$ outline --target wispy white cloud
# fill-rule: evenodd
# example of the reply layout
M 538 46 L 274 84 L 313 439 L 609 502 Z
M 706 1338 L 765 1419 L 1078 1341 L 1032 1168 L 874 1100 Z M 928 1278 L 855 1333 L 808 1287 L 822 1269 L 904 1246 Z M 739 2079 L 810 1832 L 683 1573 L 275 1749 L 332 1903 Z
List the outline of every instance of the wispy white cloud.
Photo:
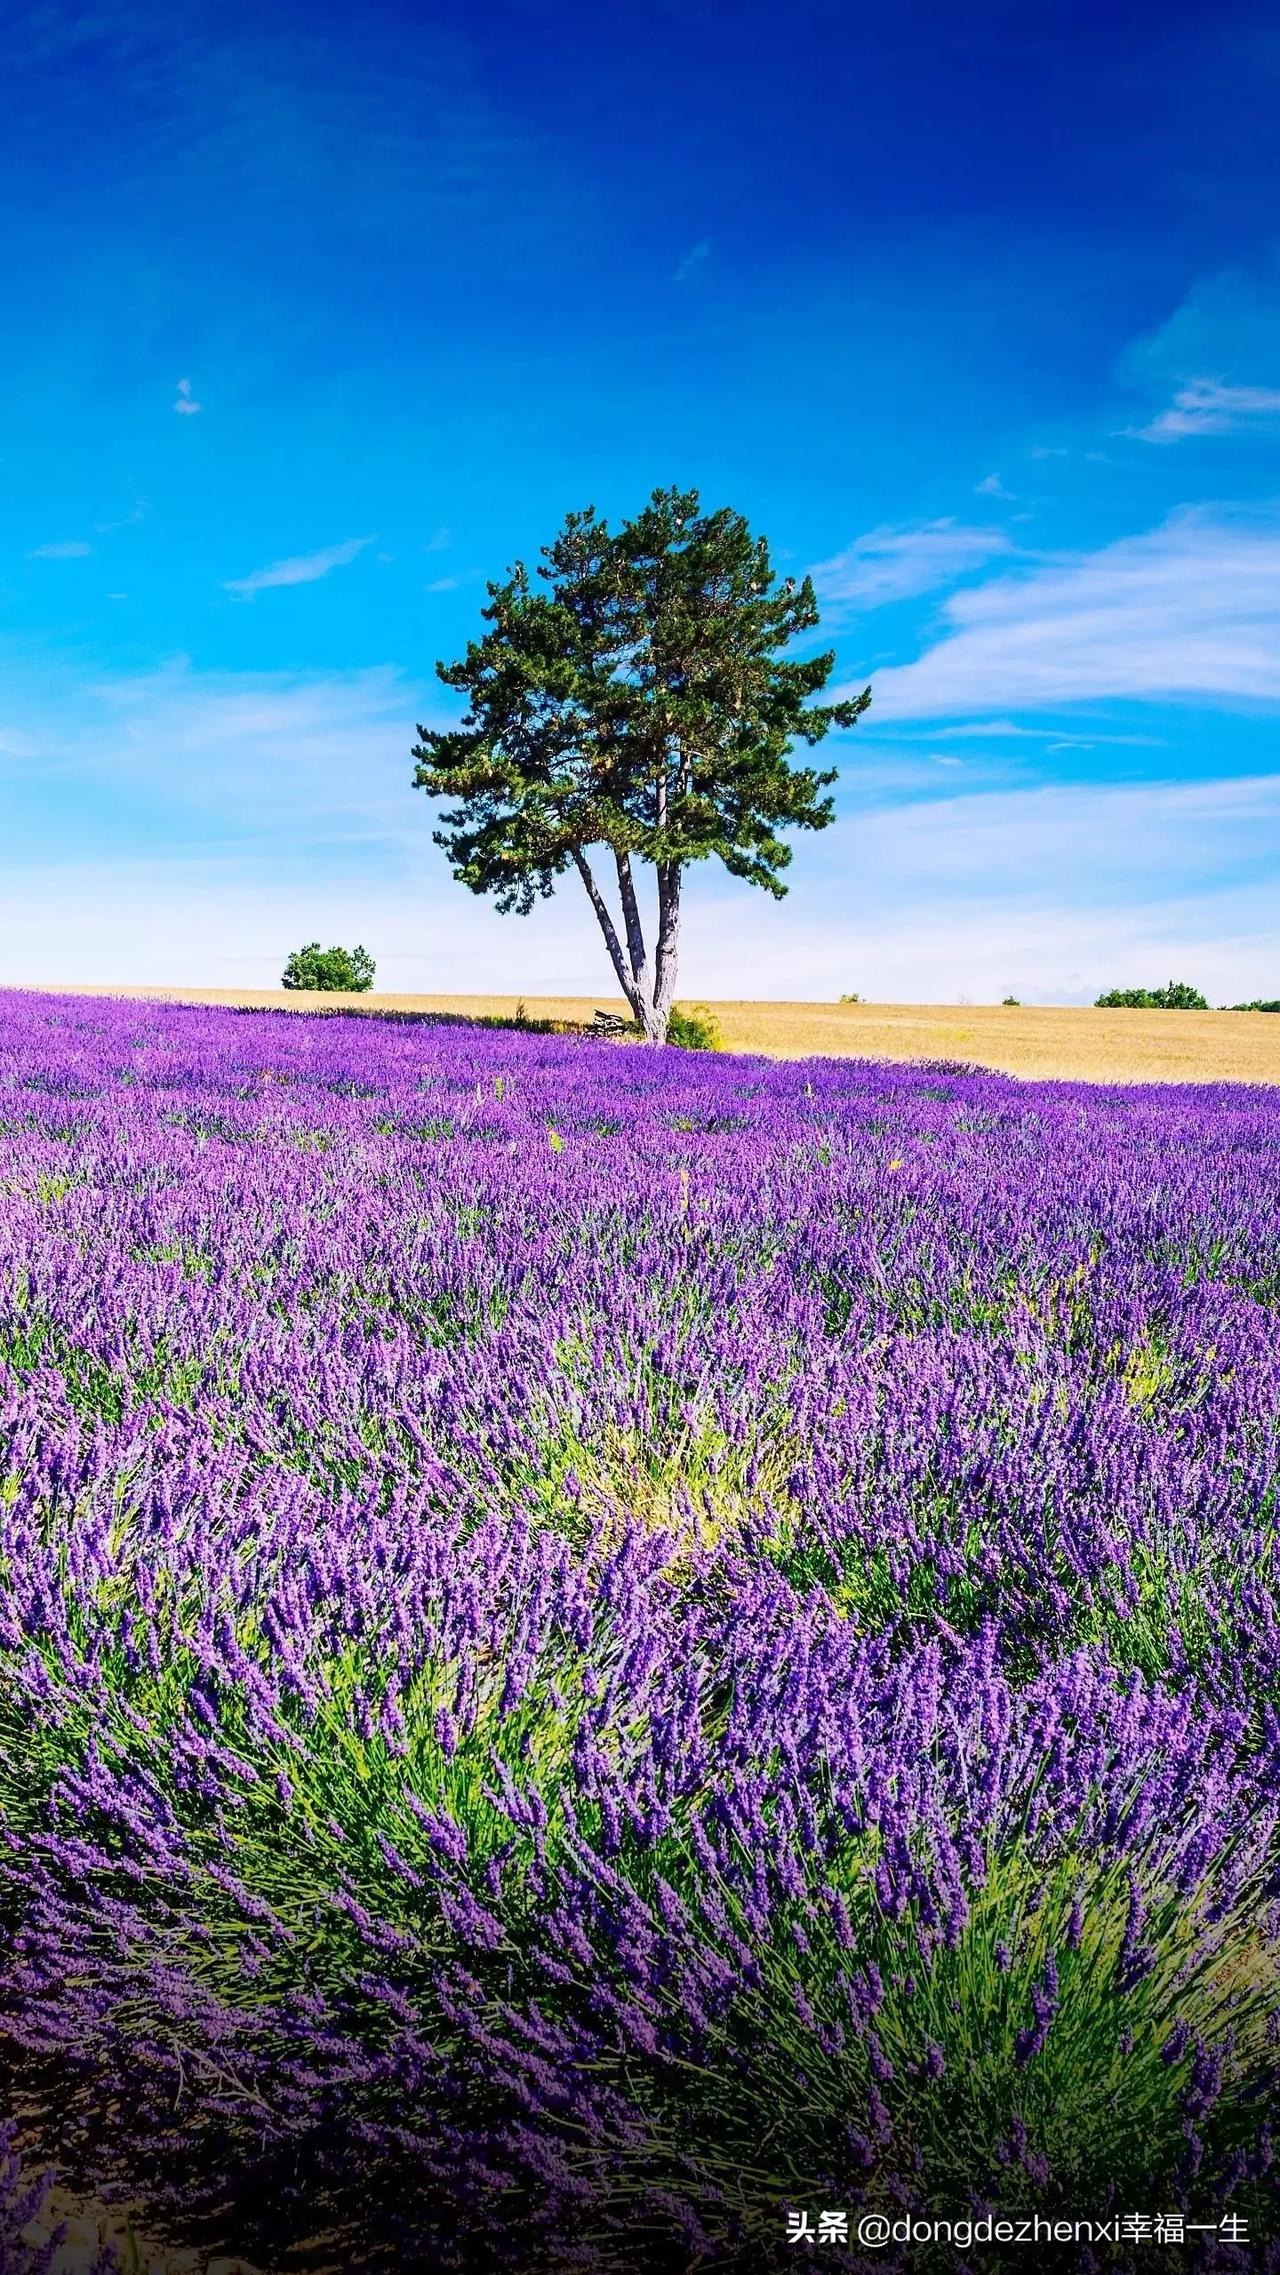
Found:
M 1058 729 L 1032 727 L 1001 719 L 957 723 L 935 723 L 926 729 L 902 728 L 895 733 L 895 741 L 933 740 L 937 738 L 1026 739 L 1038 741 L 1057 734 Z M 877 730 L 897 723 L 877 720 Z
M 1005 487 L 998 473 L 993 472 L 975 486 L 975 494 L 1012 502 L 1017 495 Z
M 754 998 L 834 1002 L 841 991 L 854 986 L 871 1002 L 994 1004 L 1010 991 L 1026 1002 L 1091 1004 L 1105 986 L 1158 984 L 1171 975 L 1199 984 L 1215 1004 L 1280 993 L 1280 928 L 1272 896 L 1263 888 L 1159 893 L 1082 910 L 1069 893 L 1039 886 L 1020 903 L 991 902 L 980 895 L 935 891 L 926 898 L 880 898 L 858 910 L 833 911 L 815 923 L 812 910 L 762 907 L 746 967 L 731 946 L 741 927 L 743 908 L 734 902 L 692 904 L 686 953 L 687 993 L 702 1000 Z
M 937 791 L 863 810 L 797 850 L 793 894 L 779 905 L 709 876 L 691 896 L 683 986 L 700 997 L 773 996 L 829 1000 L 850 986 L 875 999 L 996 1001 L 1010 990 L 1029 999 L 1091 1001 L 1104 986 L 1186 975 L 1218 1002 L 1280 992 L 1280 916 L 1272 881 L 1280 847 L 1280 774 L 1252 778 L 1108 786 L 1091 783 L 954 793 L 966 776 L 935 776 Z
M 1171 405 L 1145 425 L 1124 431 L 1149 442 L 1166 443 L 1191 437 L 1224 435 L 1280 421 L 1280 388 L 1234 385 L 1212 378 L 1195 378 L 1178 387 Z
M 1021 577 L 1004 576 L 951 596 L 945 605 L 949 631 L 917 661 L 873 676 L 877 719 L 985 712 L 995 700 L 1008 709 L 1028 711 L 1110 698 L 1280 702 L 1280 517 L 1233 517 L 1198 509 L 1182 509 L 1149 534 L 1124 539 L 1098 552 Z
M 14 703 L 0 736 L 7 779 L 92 781 L 93 798 L 39 796 L 31 807 L 43 836 L 0 844 L 0 901 L 7 913 L 0 982 L 88 980 L 217 986 L 275 984 L 289 949 L 314 936 L 365 940 L 391 988 L 591 993 L 604 1004 L 613 993 L 586 901 L 573 878 L 527 921 L 505 918 L 454 884 L 431 841 L 432 807 L 409 786 L 415 720 L 433 718 L 434 691 L 386 671 L 324 676 L 207 674 L 178 661 L 161 672 L 57 694 L 32 689 L 30 718 Z M 691 899 L 682 987 L 689 996 L 834 997 L 846 988 L 897 1000 L 1090 999 L 1105 985 L 1187 976 L 1218 1001 L 1280 993 L 1280 918 L 1273 881 L 1280 850 L 1280 774 L 1223 781 L 1034 785 L 993 778 L 973 744 L 956 745 L 975 765 L 942 770 L 951 736 L 938 730 L 891 780 L 874 746 L 869 799 L 856 809 L 847 789 L 836 828 L 797 846 L 792 896 L 777 906 L 708 872 Z
M 842 817 L 878 812 L 882 807 L 904 805 L 915 799 L 939 796 L 945 774 L 963 773 L 965 788 L 995 788 L 1022 780 L 1022 771 L 1007 751 L 961 748 L 960 752 L 924 744 L 864 739 L 861 732 L 839 749 L 839 800 Z M 835 859 L 842 824 L 819 857 L 808 848 L 796 846 L 796 861 Z
M 27 557 L 33 559 L 62 560 L 81 558 L 90 554 L 92 549 L 89 543 L 81 540 L 67 540 L 47 543 L 32 549 Z
M 460 573 L 449 576 L 443 576 L 427 583 L 424 589 L 428 594 L 438 594 L 458 589 L 467 581 Z
M 940 519 L 910 528 L 881 526 L 861 536 L 839 554 L 810 569 L 820 600 L 828 612 L 871 607 L 921 594 L 944 585 L 999 556 L 1012 554 L 1015 549 L 1002 530 L 960 525 L 952 519 Z
M 111 679 L 83 688 L 61 721 L 45 716 L 46 742 L 55 731 L 58 762 L 106 784 L 122 806 L 136 800 L 144 820 L 142 843 L 168 828 L 189 837 L 195 808 L 202 833 L 214 815 L 219 835 L 273 829 L 291 809 L 302 834 L 340 839 L 413 824 L 417 802 L 403 790 L 412 769 L 408 754 L 418 701 L 431 699 L 389 669 L 308 675 L 203 672 L 180 656 L 153 672 Z
M 1124 430 L 1163 445 L 1196 437 L 1260 431 L 1280 420 L 1280 247 L 1278 243 L 1267 257 L 1250 264 L 1237 264 L 1197 280 L 1180 304 L 1156 330 L 1132 343 L 1121 359 L 1118 377 L 1155 407 L 1153 416 Z
M 1072 783 L 1019 787 L 884 806 L 859 815 L 860 860 L 875 866 L 878 854 L 899 880 L 981 882 L 986 893 L 1001 900 L 1036 891 L 1054 879 L 1087 887 L 1090 898 L 1104 898 L 1154 875 L 1168 882 L 1211 879 L 1224 868 L 1255 864 L 1280 850 L 1280 772 L 1274 774 L 1119 784 Z
M 427 552 L 436 552 L 447 550 L 453 542 L 453 532 L 448 526 L 442 526 L 435 529 L 423 548 Z
M 1029 727 L 1005 720 L 990 720 L 932 727 L 928 731 L 931 736 L 938 734 L 960 737 L 1040 740 L 1056 731 Z
M 185 416 L 192 416 L 202 412 L 203 405 L 193 398 L 191 379 L 183 378 L 177 384 L 177 394 L 173 407 L 174 411 Z
M 7 914 L 0 954 L 0 984 L 89 980 L 200 985 L 275 985 L 288 951 L 310 937 L 364 939 L 379 962 L 379 981 L 403 989 L 502 989 L 513 972 L 517 989 L 597 989 L 604 1004 L 612 992 L 580 886 L 524 925 L 450 882 L 447 864 L 432 843 L 433 808 L 412 783 L 415 722 L 444 723 L 454 712 L 438 690 L 382 668 L 347 674 L 208 674 L 177 657 L 161 671 L 54 691 L 36 687 L 4 726 L 5 765 L 32 793 L 24 839 L 0 832 L 0 902 Z M 76 798 L 76 782 L 92 784 L 92 799 Z
M 307 555 L 285 558 L 251 573 L 242 579 L 225 580 L 224 589 L 244 597 L 251 597 L 262 590 L 299 585 L 319 580 L 336 568 L 349 564 L 374 539 L 363 536 Z
M 688 996 L 834 1000 L 848 986 L 877 1001 L 996 1001 L 1009 990 L 1028 1000 L 1089 1001 L 1105 986 L 1186 976 L 1219 1002 L 1280 993 L 1280 920 L 1271 883 L 1196 877 L 1197 848 L 1216 817 L 1192 796 L 1177 811 L 1155 799 L 1155 822 L 1170 865 L 1152 864 L 1131 886 L 1108 870 L 1100 891 L 1081 888 L 1101 831 L 1146 827 L 1143 802 L 1100 809 L 1084 791 L 1022 811 L 1022 799 L 935 800 L 857 823 L 838 892 L 810 873 L 804 892 L 778 905 L 707 876 L 688 908 L 681 984 Z M 102 982 L 204 986 L 274 986 L 291 948 L 314 936 L 364 940 L 378 962 L 378 985 L 393 989 L 587 994 L 606 1004 L 613 990 L 584 897 L 571 880 L 527 920 L 499 917 L 489 904 L 452 885 L 424 827 L 421 855 L 393 872 L 371 878 L 340 849 L 306 867 L 266 846 L 168 857 L 0 862 L 0 884 L 8 916 L 0 984 Z M 1280 801 L 1237 803 L 1237 832 L 1280 845 Z M 851 852 L 859 891 L 848 891 Z
M 902 729 L 895 736 L 895 741 L 945 738 L 991 739 L 1023 739 L 1056 743 L 1061 747 L 1061 730 L 1051 726 L 1036 727 L 999 719 L 957 723 L 933 723 L 926 729 Z M 1090 730 L 1090 743 L 1150 747 L 1160 747 L 1162 739 L 1151 734 L 1098 732 Z M 882 727 L 892 722 L 877 722 Z
M 122 528 L 130 526 L 145 518 L 148 508 L 146 500 L 139 500 L 130 512 L 114 520 L 96 521 L 91 525 L 96 533 L 101 534 L 110 533 Z
M 292 799 L 299 767 L 311 770 L 320 810 L 331 787 L 345 795 L 398 748 L 404 773 L 406 736 L 411 743 L 418 690 L 387 667 L 348 674 L 228 673 L 196 671 L 182 655 L 153 672 L 97 682 L 83 692 L 92 708 L 81 722 L 84 745 L 91 752 L 109 742 L 111 770 L 169 751 L 188 757 L 207 762 L 214 793 L 277 781 L 282 799 Z
M 713 240 L 705 236 L 692 245 L 682 258 L 673 274 L 673 281 L 683 283 L 709 260 L 713 249 Z
M 759 911 L 745 932 L 746 894 L 736 906 L 691 906 L 689 953 L 700 994 L 831 996 L 852 985 L 874 1001 L 994 1001 L 1010 990 L 1029 1000 L 1091 1001 L 1104 986 L 1187 976 L 1218 1002 L 1280 992 L 1280 917 L 1272 884 L 1280 847 L 1280 774 L 1242 778 L 1111 785 L 1089 782 L 944 791 L 852 810 L 827 837 L 797 851 L 796 899 Z

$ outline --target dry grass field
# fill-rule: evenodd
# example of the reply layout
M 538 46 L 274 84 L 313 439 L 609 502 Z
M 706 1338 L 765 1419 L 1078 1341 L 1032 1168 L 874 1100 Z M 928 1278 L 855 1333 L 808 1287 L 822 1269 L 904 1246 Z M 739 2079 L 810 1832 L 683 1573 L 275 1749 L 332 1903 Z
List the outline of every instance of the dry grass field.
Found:
M 1093 1008 L 789 1003 L 738 1001 L 712 1003 L 728 1048 L 777 1057 L 852 1056 L 893 1060 L 942 1059 L 971 1063 L 1021 1076 L 1114 1082 L 1232 1082 L 1280 1084 L 1280 1013 L 1102 1011 Z M 515 1015 L 518 997 L 373 993 L 353 997 L 272 991 L 81 987 L 68 992 L 288 1010 L 436 1012 L 469 1017 Z M 526 998 L 525 1009 L 531 1019 L 589 1020 L 595 1008 L 620 1008 L 606 988 L 595 998 Z

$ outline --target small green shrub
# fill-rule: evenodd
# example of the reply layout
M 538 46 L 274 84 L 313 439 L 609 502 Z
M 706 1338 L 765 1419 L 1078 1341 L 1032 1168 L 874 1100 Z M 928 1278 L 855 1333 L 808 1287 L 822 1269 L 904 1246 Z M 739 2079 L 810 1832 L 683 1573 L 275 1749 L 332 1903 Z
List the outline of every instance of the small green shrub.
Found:
M 1002 1007 L 1020 1007 L 1020 1000 L 1012 995 L 1007 995 L 1002 1001 Z
M 1152 990 L 1143 988 L 1113 989 L 1098 997 L 1095 1008 L 1181 1009 L 1209 1009 L 1208 1001 L 1199 990 L 1186 983 L 1169 981 L 1164 987 Z
M 284 989 L 326 992 L 366 992 L 372 987 L 376 967 L 373 959 L 361 945 L 350 951 L 336 946 L 322 951 L 319 942 L 311 942 L 290 955 L 281 979 Z
M 1280 1012 L 1280 999 L 1254 999 L 1248 1002 L 1236 1004 L 1225 1008 L 1229 1008 L 1235 1011 Z
M 850 992 L 840 995 L 839 1002 L 843 1005 L 859 1005 L 863 999 L 858 992 Z
M 703 1005 L 687 1009 L 677 1006 L 671 1012 L 666 1039 L 669 1044 L 688 1050 L 721 1051 L 725 1048 L 719 1023 L 713 1014 Z

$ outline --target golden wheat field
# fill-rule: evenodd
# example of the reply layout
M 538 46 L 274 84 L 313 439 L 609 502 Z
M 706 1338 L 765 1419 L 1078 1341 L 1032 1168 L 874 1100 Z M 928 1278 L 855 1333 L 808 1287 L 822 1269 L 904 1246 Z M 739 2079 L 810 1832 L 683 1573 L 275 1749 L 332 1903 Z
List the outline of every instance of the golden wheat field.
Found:
M 919 1059 L 961 1061 L 1026 1077 L 1117 1082 L 1229 1082 L 1280 1084 L 1280 1015 L 1241 1012 L 1109 1011 L 1078 1007 L 1020 1007 L 724 1001 L 710 1003 L 729 1049 L 775 1057 L 848 1056 L 904 1061 Z M 370 993 L 354 996 L 283 991 L 81 986 L 56 991 L 294 1011 L 436 1012 L 465 1017 L 513 1017 L 521 999 L 515 996 Z M 590 1020 L 595 1008 L 622 1008 L 606 988 L 598 997 L 528 997 L 523 1001 L 529 1019 Z

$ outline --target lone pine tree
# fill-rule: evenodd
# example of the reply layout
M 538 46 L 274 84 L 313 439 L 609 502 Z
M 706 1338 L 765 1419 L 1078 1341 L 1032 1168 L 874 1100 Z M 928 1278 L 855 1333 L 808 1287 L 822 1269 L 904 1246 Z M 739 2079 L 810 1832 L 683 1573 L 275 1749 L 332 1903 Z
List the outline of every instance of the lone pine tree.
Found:
M 435 666 L 441 681 L 468 696 L 468 711 L 456 729 L 417 729 L 415 785 L 454 804 L 435 834 L 458 880 L 505 911 L 526 914 L 572 866 L 583 881 L 623 994 L 647 1040 L 664 1041 L 675 997 L 684 873 L 690 864 L 717 856 L 729 873 L 782 898 L 790 853 L 780 830 L 825 828 L 834 817 L 828 790 L 837 774 L 790 764 L 796 740 L 814 747 L 835 727 L 851 728 L 871 703 L 869 688 L 851 701 L 811 705 L 831 677 L 833 652 L 786 661 L 779 652 L 820 621 L 811 580 L 776 579 L 766 543 L 732 510 L 701 514 L 697 491 L 657 490 L 641 514 L 613 532 L 592 508 L 569 516 L 533 580 L 519 562 L 504 583 L 489 583 L 484 633 L 458 662 Z M 657 908 L 652 953 L 641 914 L 635 863 L 650 863 L 656 876 Z M 615 868 L 621 930 L 616 923 L 590 858 L 598 847 Z

